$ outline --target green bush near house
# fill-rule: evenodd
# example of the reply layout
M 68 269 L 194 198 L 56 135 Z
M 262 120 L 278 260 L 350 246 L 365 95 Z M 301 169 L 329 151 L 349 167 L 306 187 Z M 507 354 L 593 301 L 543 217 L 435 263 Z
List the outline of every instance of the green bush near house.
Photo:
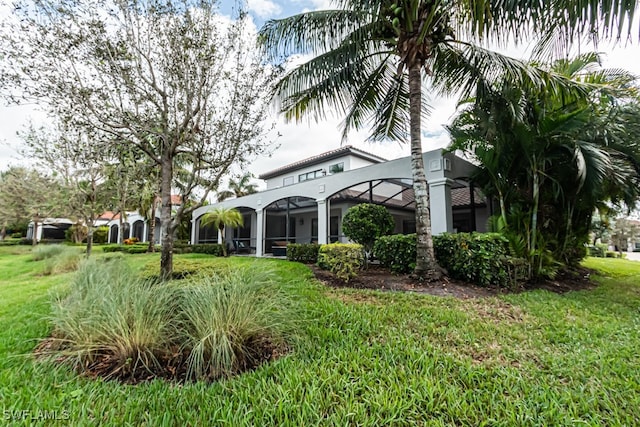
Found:
M 106 244 L 108 240 L 109 227 L 107 226 L 99 226 L 94 230 L 93 237 L 93 243 L 96 244 Z
M 290 261 L 300 262 L 308 264 L 313 264 L 317 263 L 320 246 L 319 244 L 311 243 L 306 244 L 288 243 L 287 246 L 287 259 Z
M 414 270 L 416 261 L 416 233 L 404 235 L 400 234 L 380 237 L 373 246 L 373 254 L 380 262 L 382 266 L 387 268 L 394 272 L 401 273 L 408 273 Z
M 215 243 L 217 244 L 196 244 L 191 246 L 192 248 L 191 252 L 196 253 L 212 255 L 217 256 L 223 256 L 224 254 L 223 245 Z
M 368 203 L 364 203 L 349 208 L 344 217 L 342 227 L 344 234 L 351 240 L 363 246 L 368 257 L 375 242 L 380 237 L 392 233 L 395 224 L 392 216 L 384 206 Z
M 449 276 L 458 279 L 468 281 L 481 286 L 515 287 L 526 277 L 526 261 L 510 256 L 509 241 L 499 233 L 444 233 L 434 237 L 434 250 L 436 258 L 439 264 L 448 271 Z
M 318 256 L 318 267 L 333 272 L 339 278 L 347 282 L 356 277 L 359 270 L 361 270 L 364 264 L 364 249 L 362 245 L 358 244 L 352 244 L 334 243 L 332 244 L 321 245 Z

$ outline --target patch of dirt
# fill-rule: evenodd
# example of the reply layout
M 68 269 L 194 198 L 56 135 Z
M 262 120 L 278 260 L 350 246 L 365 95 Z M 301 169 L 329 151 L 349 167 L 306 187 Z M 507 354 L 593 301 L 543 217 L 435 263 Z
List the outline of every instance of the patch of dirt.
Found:
M 175 346 L 158 355 L 154 355 L 155 360 L 124 361 L 118 356 L 108 353 L 93 353 L 93 361 L 78 365 L 71 357 L 65 354 L 65 346 L 58 337 L 52 336 L 41 341 L 33 351 L 37 360 L 48 360 L 58 364 L 72 366 L 78 374 L 92 379 L 101 378 L 108 380 L 113 380 L 132 385 L 156 379 L 163 379 L 171 382 L 184 383 L 189 381 L 187 366 L 188 352 L 181 351 L 179 347 Z M 268 340 L 262 340 L 250 344 L 251 354 L 243 358 L 239 363 L 237 369 L 228 374 L 209 377 L 205 380 L 212 382 L 224 378 L 232 377 L 256 369 L 263 364 L 284 356 L 292 350 L 283 343 L 275 343 Z
M 584 268 L 580 268 L 574 271 L 560 272 L 555 279 L 534 283 L 527 283 L 523 288 L 512 290 L 494 287 L 481 287 L 465 282 L 445 277 L 438 282 L 421 282 L 406 274 L 395 274 L 379 266 L 373 265 L 359 273 L 357 277 L 346 283 L 330 272 L 319 268 L 315 265 L 309 265 L 316 278 L 327 286 L 335 288 L 344 288 L 367 289 L 386 291 L 413 292 L 441 296 L 450 296 L 463 299 L 488 297 L 507 293 L 520 292 L 524 290 L 542 289 L 557 293 L 564 293 L 570 291 L 593 289 L 596 285 L 590 280 L 591 270 Z

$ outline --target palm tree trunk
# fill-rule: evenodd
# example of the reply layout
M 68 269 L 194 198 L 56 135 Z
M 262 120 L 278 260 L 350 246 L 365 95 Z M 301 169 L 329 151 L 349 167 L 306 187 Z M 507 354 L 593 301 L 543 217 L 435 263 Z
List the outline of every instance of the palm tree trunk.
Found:
M 409 67 L 410 116 L 411 163 L 413 176 L 413 186 L 416 204 L 416 213 L 417 257 L 414 273 L 417 277 L 430 281 L 434 281 L 440 279 L 442 275 L 441 271 L 435 260 L 430 219 L 429 197 L 423 159 L 421 141 L 421 84 L 421 64 L 417 61 Z

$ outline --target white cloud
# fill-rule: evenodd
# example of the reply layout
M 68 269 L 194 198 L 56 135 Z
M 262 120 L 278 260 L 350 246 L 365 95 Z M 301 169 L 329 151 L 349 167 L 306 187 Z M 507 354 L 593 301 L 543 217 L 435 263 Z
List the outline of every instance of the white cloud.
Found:
M 248 0 L 247 3 L 248 10 L 254 13 L 261 18 L 268 18 L 279 15 L 282 11 L 281 7 L 277 4 L 272 1 L 268 0 Z

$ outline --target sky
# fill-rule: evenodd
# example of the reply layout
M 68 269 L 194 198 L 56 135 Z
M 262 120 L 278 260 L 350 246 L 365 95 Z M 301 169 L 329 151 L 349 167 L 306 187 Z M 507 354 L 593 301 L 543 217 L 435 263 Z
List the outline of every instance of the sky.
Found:
M 306 121 L 298 123 L 285 123 L 281 116 L 274 112 L 272 119 L 276 124 L 276 131 L 280 136 L 275 139 L 271 154 L 258 158 L 246 169 L 256 176 L 287 164 L 331 150 L 341 147 L 340 117 L 334 116 L 322 122 Z M 18 155 L 21 144 L 17 132 L 25 128 L 31 120 L 35 124 L 46 124 L 47 118 L 36 105 L 20 106 L 8 106 L 0 102 L 0 170 L 25 162 Z M 247 8 L 256 27 L 260 28 L 266 20 L 281 18 L 302 12 L 330 8 L 330 0 L 247 0 Z M 450 141 L 444 127 L 453 119 L 457 100 L 452 98 L 428 98 L 433 111 L 429 118 L 423 121 L 422 130 L 424 152 L 447 146 Z M 604 53 L 604 67 L 622 68 L 640 76 L 640 47 L 637 42 L 633 45 L 623 43 L 599 45 L 598 51 Z M 367 128 L 361 131 L 352 132 L 345 143 L 385 158 L 391 159 L 410 155 L 409 145 L 395 142 L 375 143 L 366 142 Z M 501 51 L 517 58 L 524 59 L 528 57 L 527 46 L 513 47 Z M 11 11 L 7 0 L 0 0 L 0 20 L 5 19 Z M 231 12 L 233 1 L 223 0 L 221 4 L 221 12 L 227 14 Z

